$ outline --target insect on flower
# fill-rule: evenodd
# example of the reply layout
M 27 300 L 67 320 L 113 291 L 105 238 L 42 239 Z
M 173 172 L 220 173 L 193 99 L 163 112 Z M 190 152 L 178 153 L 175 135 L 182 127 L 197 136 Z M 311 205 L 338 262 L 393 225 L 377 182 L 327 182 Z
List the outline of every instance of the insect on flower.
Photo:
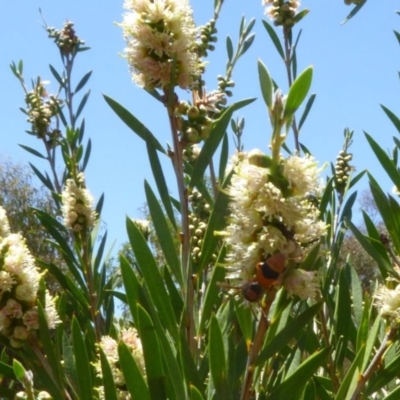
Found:
M 279 253 L 270 257 L 266 260 L 257 264 L 256 269 L 256 274 L 254 279 L 240 286 L 231 286 L 220 282 L 218 286 L 233 289 L 240 290 L 243 297 L 250 302 L 256 302 L 260 301 L 264 293 L 264 291 L 269 289 L 273 286 L 280 284 L 280 279 L 285 269 L 286 257 L 283 253 Z

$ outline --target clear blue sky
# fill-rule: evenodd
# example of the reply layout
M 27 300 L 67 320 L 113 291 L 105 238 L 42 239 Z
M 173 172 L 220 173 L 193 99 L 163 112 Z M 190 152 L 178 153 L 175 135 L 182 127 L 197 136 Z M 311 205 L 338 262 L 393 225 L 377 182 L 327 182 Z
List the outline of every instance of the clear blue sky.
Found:
M 92 157 L 86 174 L 89 187 L 96 199 L 105 191 L 104 221 L 109 229 L 109 244 L 116 239 L 118 245 L 125 241 L 125 216 L 140 217 L 139 209 L 145 202 L 143 183 L 144 179 L 152 181 L 144 143 L 123 124 L 103 100 L 102 93 L 109 95 L 127 108 L 149 127 L 162 143 L 171 142 L 165 111 L 158 103 L 132 83 L 125 60 L 118 56 L 124 47 L 121 31 L 114 23 L 122 20 L 123 0 L 68 0 L 16 0 L 0 2 L 0 12 L 3 17 L 0 27 L 1 44 L 0 73 L 0 101 L 1 135 L 0 156 L 10 156 L 14 162 L 33 162 L 42 169 L 46 165 L 18 147 L 19 143 L 40 149 L 40 142 L 24 133 L 29 127 L 19 109 L 24 103 L 22 90 L 8 67 L 11 61 L 24 60 L 26 80 L 38 76 L 51 81 L 49 91 L 55 90 L 55 81 L 48 68 L 49 62 L 58 68 L 60 63 L 57 51 L 41 26 L 40 7 L 49 25 L 60 28 L 66 19 L 73 21 L 78 35 L 84 39 L 91 50 L 78 57 L 75 75 L 76 83 L 87 70 L 94 70 L 89 84 L 92 92 L 85 110 L 86 134 L 93 142 Z M 334 160 L 342 145 L 344 126 L 355 130 L 353 163 L 359 172 L 366 167 L 379 179 L 385 191 L 390 191 L 392 186 L 377 162 L 361 131 L 366 130 L 385 148 L 392 148 L 392 138 L 397 133 L 379 107 L 380 102 L 400 115 L 400 84 L 397 72 L 400 67 L 400 47 L 392 31 L 400 29 L 400 18 L 395 12 L 399 6 L 397 0 L 369 1 L 356 17 L 343 27 L 339 24 L 351 10 L 341 1 L 304 0 L 301 8 L 311 8 L 311 13 L 298 25 L 303 31 L 298 50 L 299 71 L 310 65 L 314 65 L 314 79 L 311 91 L 317 93 L 316 101 L 302 132 L 302 140 L 321 163 Z M 216 52 L 210 54 L 207 90 L 216 89 L 216 74 L 223 74 L 226 61 L 225 39 L 228 33 L 236 44 L 240 17 L 245 14 L 247 20 L 256 17 L 256 39 L 252 47 L 241 60 L 233 76 L 236 83 L 233 101 L 256 96 L 257 101 L 238 114 L 246 117 L 244 144 L 247 150 L 257 147 L 267 151 L 270 132 L 266 109 L 261 99 L 257 71 L 257 58 L 262 59 L 276 81 L 283 89 L 287 88 L 283 67 L 261 23 L 264 16 L 261 0 L 247 1 L 225 0 L 218 26 L 219 38 Z M 212 17 L 214 0 L 192 0 L 197 25 L 202 24 Z M 172 192 L 176 186 L 170 163 L 164 159 L 164 165 Z M 360 189 L 367 185 L 364 180 Z

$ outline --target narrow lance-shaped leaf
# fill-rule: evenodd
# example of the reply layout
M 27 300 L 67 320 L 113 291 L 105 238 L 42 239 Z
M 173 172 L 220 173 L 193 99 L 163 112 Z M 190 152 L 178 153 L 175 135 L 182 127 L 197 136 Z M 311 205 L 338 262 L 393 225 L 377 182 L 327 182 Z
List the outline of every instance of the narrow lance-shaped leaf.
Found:
M 273 100 L 273 85 L 272 80 L 268 71 L 268 70 L 261 60 L 258 60 L 258 66 L 259 78 L 262 94 L 265 102 L 269 110 L 272 108 Z
M 387 154 L 379 145 L 368 133 L 364 132 L 365 135 L 371 147 L 379 161 L 381 165 L 389 176 L 393 183 L 396 187 L 400 188 L 400 173 L 393 161 L 392 161 Z
M 118 397 L 116 387 L 113 376 L 110 364 L 101 346 L 99 349 L 102 373 L 104 392 L 105 399 L 110 400 L 118 400 Z
M 149 389 L 137 364 L 129 348 L 124 342 L 120 342 L 118 345 L 119 362 L 124 376 L 127 387 L 132 399 L 151 400 Z
M 131 219 L 127 218 L 127 229 L 130 242 L 138 265 L 143 276 L 154 304 L 158 311 L 160 318 L 176 342 L 178 341 L 178 331 L 174 313 L 158 267 L 153 255 L 146 241 L 141 232 L 134 222 Z
M 146 144 L 149 159 L 154 179 L 156 183 L 158 191 L 168 217 L 172 225 L 177 229 L 177 225 L 175 219 L 174 212 L 172 206 L 168 188 L 166 182 L 161 164 L 156 149 L 149 140 Z
M 310 322 L 320 309 L 322 304 L 321 303 L 317 303 L 306 310 L 297 317 L 292 321 L 285 326 L 265 347 L 261 352 L 256 360 L 256 365 L 261 365 L 269 358 L 280 351 L 291 339 L 299 334 L 306 324 Z
M 162 250 L 166 260 L 177 281 L 182 288 L 183 286 L 183 274 L 181 268 L 181 264 L 176 249 L 176 245 L 171 234 L 171 231 L 168 225 L 163 212 L 151 188 L 147 182 L 145 182 L 145 189 L 147 202 L 157 236 L 159 239 L 159 244 Z
M 309 66 L 306 70 L 301 73 L 293 83 L 289 90 L 285 105 L 284 114 L 284 119 L 288 120 L 293 116 L 296 111 L 300 106 L 306 97 L 311 85 L 313 73 L 313 68 Z
M 307 102 L 303 113 L 300 119 L 298 129 L 300 130 L 302 127 L 311 109 L 316 97 L 316 94 L 312 94 L 309 98 Z
M 365 4 L 367 0 L 361 0 L 361 2 L 352 9 L 352 10 L 346 18 L 342 23 L 343 24 L 345 24 L 347 22 L 356 15 Z
M 47 159 L 47 157 L 43 156 L 41 153 L 34 149 L 24 145 L 20 144 L 19 145 L 20 147 L 32 154 L 38 157 L 43 159 Z
M 284 53 L 283 48 L 277 35 L 275 31 L 267 21 L 263 20 L 262 22 L 273 43 L 275 47 L 282 59 L 283 60 L 285 60 L 285 56 Z
M 235 111 L 253 102 L 255 99 L 249 99 L 247 100 L 243 100 L 233 104 L 224 111 L 218 120 L 213 123 L 213 128 L 200 153 L 192 172 L 190 186 L 193 187 L 197 186 L 198 181 L 202 179 L 205 171 L 209 164 L 225 133 L 233 113 Z
M 93 398 L 93 391 L 92 374 L 91 365 L 84 339 L 81 329 L 78 322 L 74 316 L 72 323 L 72 340 L 75 359 L 75 365 L 77 374 L 78 386 L 79 392 L 82 399 L 88 399 Z
M 165 154 L 166 153 L 163 147 L 151 132 L 134 116 L 125 108 L 117 102 L 106 95 L 102 95 L 108 104 L 127 126 L 146 142 L 150 142 L 157 150 Z
M 326 362 L 326 359 L 330 351 L 330 348 L 326 348 L 314 354 L 301 364 L 299 368 L 297 368 L 295 372 L 289 376 L 279 385 L 272 391 L 270 395 L 266 397 L 266 400 L 273 400 L 280 399 L 291 400 L 298 399 L 308 381 L 318 369 L 320 367 Z
M 209 351 L 210 371 L 213 382 L 218 398 L 227 400 L 232 399 L 227 379 L 227 372 L 225 354 L 222 333 L 217 318 L 212 316 L 210 326 Z
M 148 386 L 149 387 L 152 400 L 161 400 L 166 399 L 165 386 L 165 372 L 163 368 L 163 363 L 160 345 L 153 323 L 150 317 L 144 308 L 138 305 L 137 312 L 138 310 L 138 328 L 143 348 L 143 352 L 145 361 Z
M 75 119 L 76 121 L 79 117 L 89 97 L 91 91 L 89 90 L 83 97 L 77 109 L 76 116 L 75 114 Z
M 232 40 L 229 35 L 228 37 L 227 35 L 226 43 L 228 58 L 229 62 L 232 62 L 233 56 L 233 45 Z
M 74 92 L 76 94 L 79 90 L 83 88 L 87 82 L 89 80 L 92 73 L 92 71 L 88 71 L 83 77 L 78 84 Z

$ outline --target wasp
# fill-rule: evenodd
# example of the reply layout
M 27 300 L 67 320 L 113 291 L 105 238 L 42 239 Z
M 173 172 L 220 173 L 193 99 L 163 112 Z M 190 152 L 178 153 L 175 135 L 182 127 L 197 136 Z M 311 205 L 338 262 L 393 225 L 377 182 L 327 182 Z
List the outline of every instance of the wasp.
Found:
M 280 279 L 285 269 L 286 257 L 283 253 L 277 253 L 266 260 L 257 264 L 255 277 L 252 281 L 248 282 L 241 286 L 237 287 L 228 286 L 220 284 L 220 286 L 241 290 L 242 295 L 248 302 L 256 302 L 260 301 L 264 293 L 264 291 L 270 289 L 272 286 L 280 284 Z

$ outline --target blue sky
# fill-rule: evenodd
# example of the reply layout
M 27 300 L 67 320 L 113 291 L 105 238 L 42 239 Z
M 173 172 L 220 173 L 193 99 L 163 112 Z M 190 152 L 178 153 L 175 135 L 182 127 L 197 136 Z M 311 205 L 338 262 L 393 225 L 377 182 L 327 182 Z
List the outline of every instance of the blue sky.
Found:
M 0 3 L 0 10 L 3 20 L 0 29 L 1 44 L 0 79 L 0 102 L 1 134 L 0 157 L 10 157 L 15 162 L 34 162 L 41 170 L 47 166 L 18 147 L 19 143 L 40 149 L 40 142 L 23 132 L 29 127 L 19 109 L 24 103 L 22 90 L 9 69 L 10 62 L 24 60 L 26 82 L 39 75 L 50 82 L 49 91 L 57 89 L 48 67 L 49 62 L 59 69 L 60 63 L 57 50 L 43 29 L 39 9 L 40 7 L 48 25 L 60 28 L 66 19 L 75 22 L 76 32 L 92 49 L 76 59 L 75 83 L 89 70 L 94 70 L 88 85 L 92 91 L 84 113 L 86 121 L 86 136 L 93 140 L 92 158 L 86 173 L 89 188 L 97 200 L 104 191 L 105 199 L 103 219 L 108 228 L 110 245 L 115 239 L 118 245 L 125 241 L 125 216 L 140 217 L 139 209 L 145 202 L 143 183 L 146 178 L 152 185 L 152 179 L 144 143 L 123 124 L 103 100 L 102 93 L 107 94 L 127 108 L 155 134 L 161 143 L 171 142 L 167 119 L 164 108 L 132 83 L 125 60 L 117 55 L 125 48 L 121 30 L 115 23 L 122 20 L 123 2 L 114 0 L 16 0 Z M 400 47 L 392 31 L 400 29 L 400 18 L 395 12 L 399 7 L 397 0 L 369 1 L 355 18 L 343 26 L 339 24 L 352 9 L 340 1 L 303 0 L 302 7 L 312 10 L 296 29 L 303 28 L 298 51 L 298 70 L 314 65 L 314 78 L 311 92 L 318 94 L 314 106 L 301 132 L 301 139 L 321 163 L 334 160 L 342 145 L 344 127 L 355 130 L 353 163 L 359 172 L 366 168 L 381 182 L 384 191 L 390 191 L 392 186 L 377 162 L 364 137 L 363 130 L 371 134 L 384 149 L 392 148 L 396 132 L 378 104 L 383 104 L 400 115 L 400 87 L 397 71 L 400 67 Z M 225 38 L 229 34 L 235 44 L 238 38 L 238 25 L 243 14 L 249 21 L 253 16 L 257 20 L 254 30 L 256 38 L 252 47 L 240 61 L 233 75 L 236 85 L 232 102 L 255 96 L 258 100 L 237 114 L 246 118 L 244 141 L 245 149 L 259 148 L 267 152 L 270 127 L 258 84 L 257 59 L 262 59 L 284 92 L 287 88 L 283 66 L 260 21 L 265 18 L 260 0 L 250 1 L 225 0 L 218 25 L 219 39 L 216 52 L 210 54 L 206 88 L 210 91 L 216 88 L 216 76 L 224 73 L 226 61 Z M 197 25 L 206 23 L 212 15 L 214 0 L 191 0 Z M 172 193 L 176 187 L 169 160 L 164 160 L 163 165 Z M 365 180 L 360 186 L 360 190 L 368 186 Z

